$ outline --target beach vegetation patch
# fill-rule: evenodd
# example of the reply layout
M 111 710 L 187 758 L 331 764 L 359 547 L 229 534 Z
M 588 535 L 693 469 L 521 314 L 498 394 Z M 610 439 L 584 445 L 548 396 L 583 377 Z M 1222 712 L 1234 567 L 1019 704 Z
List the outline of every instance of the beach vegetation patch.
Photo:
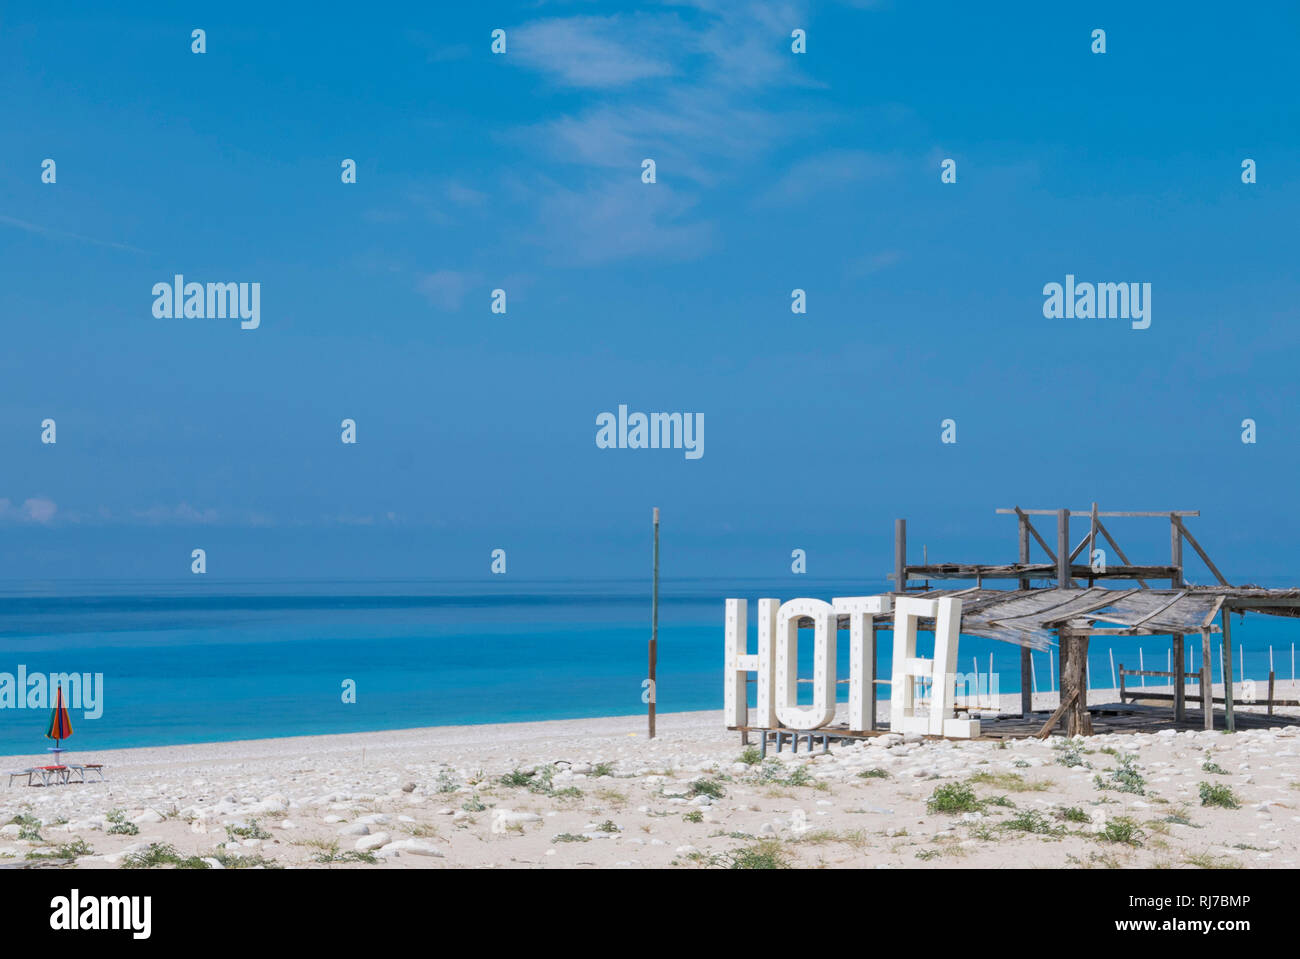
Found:
M 1146 837 L 1145 833 L 1134 820 L 1128 817 L 1114 817 L 1107 820 L 1104 826 L 1095 836 L 1099 841 L 1121 844 L 1136 847 L 1142 846 Z
M 240 869 L 253 868 L 276 869 L 283 867 L 273 859 L 269 859 L 259 854 L 241 854 L 229 852 L 217 852 L 212 856 L 226 869 Z M 376 857 L 371 856 L 372 860 Z
M 757 747 L 750 746 L 744 749 L 736 761 L 749 766 L 759 765 L 762 761 L 762 755 L 760 751 Z
M 471 812 L 481 812 L 489 808 L 481 800 L 477 793 L 473 793 L 461 806 L 464 811 Z
M 1091 821 L 1089 814 L 1080 807 L 1066 807 L 1056 811 L 1055 815 L 1063 821 L 1077 823 L 1087 823 Z
M 1207 755 L 1201 767 L 1202 771 L 1207 773 L 1219 775 L 1229 775 L 1228 771 L 1213 761 L 1211 756 Z
M 767 840 L 726 854 L 722 857 L 725 867 L 731 869 L 784 869 L 791 868 L 791 858 L 778 840 Z
M 1199 782 L 1198 787 L 1202 806 L 1215 806 L 1230 809 L 1240 809 L 1240 802 L 1231 789 L 1227 785 Z
M 45 859 L 73 859 L 94 854 L 92 849 L 84 840 L 79 838 L 70 843 L 64 844 L 51 849 L 37 850 L 31 850 L 26 855 L 26 859 L 32 860 Z
M 1045 791 L 1051 787 L 1052 783 L 1046 780 L 1032 781 L 1026 780 L 1021 774 L 1008 772 L 993 773 L 985 771 L 981 771 L 971 776 L 968 781 L 973 784 L 983 784 L 990 785 L 1012 792 L 1024 792 L 1029 791 L 1038 792 Z
M 1042 813 L 1036 810 L 1025 810 L 1000 824 L 1003 829 L 1042 835 L 1059 835 L 1065 831 L 1063 826 L 1057 825 Z
M 604 762 L 594 764 L 591 770 L 588 774 L 589 777 L 594 779 L 614 775 L 615 770 L 613 764 Z
M 341 852 L 337 841 L 317 841 L 304 843 L 310 845 L 318 845 L 322 847 L 320 851 L 311 857 L 313 861 L 319 863 L 357 863 L 375 864 L 379 861 L 371 851 L 350 850 Z
M 590 838 L 584 835 L 568 833 L 560 833 L 551 839 L 552 843 L 590 842 Z
M 533 778 L 535 774 L 531 772 L 524 772 L 517 768 L 499 778 L 501 784 L 510 787 L 527 787 L 533 785 Z
M 44 841 L 39 832 L 41 825 L 41 819 L 29 814 L 21 813 L 12 818 L 8 824 L 19 826 L 18 839 L 39 842 Z
M 1235 869 L 1240 867 L 1240 863 L 1230 856 L 1217 857 L 1208 853 L 1193 853 L 1184 855 L 1183 862 L 1189 865 L 1204 869 Z
M 455 792 L 460 788 L 460 783 L 452 773 L 445 769 L 440 771 L 434 785 L 437 793 L 444 794 Z
M 1091 768 L 1091 764 L 1083 758 L 1084 751 L 1082 740 L 1071 738 L 1063 741 L 1059 744 L 1055 744 L 1053 748 L 1060 752 L 1056 762 L 1060 765 L 1070 768 L 1080 767 Z
M 691 789 L 690 794 L 692 797 L 703 796 L 707 796 L 713 799 L 719 799 L 725 796 L 725 788 L 721 783 L 713 779 L 697 779 L 691 783 Z
M 226 825 L 225 829 L 228 840 L 233 840 L 249 838 L 263 840 L 272 838 L 270 833 L 261 826 L 258 820 L 254 819 L 245 825 L 237 824 Z
M 703 822 L 703 813 L 698 810 L 693 810 L 683 815 L 683 821 L 693 823 L 699 823 Z
M 1094 777 L 1094 783 L 1098 789 L 1115 791 L 1145 796 L 1145 782 L 1136 765 L 1136 755 L 1129 753 L 1117 754 L 1119 765 L 1116 769 L 1107 768 L 1105 778 L 1100 773 Z
M 931 813 L 944 813 L 953 814 L 982 811 L 983 805 L 977 798 L 972 788 L 964 783 L 950 783 L 936 788 L 926 804 L 927 811 Z
M 138 826 L 126 819 L 125 811 L 119 808 L 108 811 L 105 817 L 108 824 L 107 834 L 136 835 L 140 832 Z
M 516 769 L 498 780 L 502 785 L 525 788 L 534 793 L 554 798 L 579 798 L 583 795 L 577 787 L 565 787 L 557 789 L 553 782 L 555 770 L 552 766 L 545 766 L 531 772 Z
M 889 772 L 881 767 L 876 767 L 874 768 L 862 771 L 857 774 L 857 778 L 870 779 L 885 779 L 890 778 Z
M 212 867 L 200 857 L 194 856 L 184 857 L 179 854 L 175 847 L 167 843 L 156 842 L 150 844 L 146 849 L 126 855 L 121 861 L 121 869 L 144 869 L 171 866 L 177 868 L 208 869 Z

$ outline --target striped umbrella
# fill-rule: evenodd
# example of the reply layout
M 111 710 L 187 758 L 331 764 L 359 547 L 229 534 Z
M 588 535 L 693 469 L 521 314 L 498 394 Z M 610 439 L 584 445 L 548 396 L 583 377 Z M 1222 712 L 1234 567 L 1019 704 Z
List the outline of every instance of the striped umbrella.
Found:
M 65 704 L 61 685 L 57 686 L 56 701 L 45 737 L 56 740 L 56 745 L 53 750 L 57 756 L 60 750 L 60 742 L 73 734 L 69 713 Z

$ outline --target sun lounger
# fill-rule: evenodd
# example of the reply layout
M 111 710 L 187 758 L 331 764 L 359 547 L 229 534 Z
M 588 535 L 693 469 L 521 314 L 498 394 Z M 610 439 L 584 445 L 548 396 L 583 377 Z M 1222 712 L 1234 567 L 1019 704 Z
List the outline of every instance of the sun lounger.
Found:
M 32 776 L 34 772 L 32 768 L 27 768 L 22 770 L 12 770 L 7 772 L 9 779 L 8 785 L 12 786 L 14 779 L 21 776 L 26 777 L 27 781 L 27 785 L 31 785 Z
M 103 771 L 103 764 L 95 763 L 89 763 L 82 766 L 83 772 L 83 782 L 85 772 L 89 771 L 98 775 L 100 782 L 105 779 Z
M 68 782 L 69 769 L 64 765 L 35 766 L 31 772 L 42 779 L 42 785 L 48 786 L 56 783 L 61 784 Z

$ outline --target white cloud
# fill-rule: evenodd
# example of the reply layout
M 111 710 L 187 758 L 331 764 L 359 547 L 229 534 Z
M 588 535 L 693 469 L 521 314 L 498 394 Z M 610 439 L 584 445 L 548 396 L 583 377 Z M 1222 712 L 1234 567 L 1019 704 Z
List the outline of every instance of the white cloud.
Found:
M 144 510 L 136 510 L 131 513 L 134 518 L 150 525 L 203 525 L 216 523 L 220 515 L 212 508 L 199 510 L 183 502 L 174 506 L 156 505 Z
M 860 150 L 832 150 L 796 161 L 780 179 L 759 198 L 760 204 L 777 204 L 797 202 L 815 194 L 830 189 L 839 189 L 854 183 L 881 178 L 894 172 L 899 164 L 893 159 L 882 155 Z
M 39 496 L 27 498 L 20 507 L 16 506 L 8 498 L 0 498 L 0 521 L 13 522 L 33 522 L 43 524 L 47 524 L 51 522 L 58 510 L 57 503 L 46 497 Z
M 695 201 L 661 184 L 649 189 L 637 180 L 607 180 L 575 191 L 553 184 L 541 200 L 538 215 L 540 234 L 533 239 L 544 245 L 554 260 L 577 265 L 590 265 L 615 259 L 649 255 L 671 259 L 688 259 L 706 252 L 714 242 L 714 224 L 690 219 Z
M 476 282 L 476 278 L 466 273 L 449 270 L 439 270 L 433 273 L 417 273 L 416 290 L 435 307 L 448 311 L 454 311 L 459 309 L 466 295 Z
M 672 19 L 659 17 L 582 16 L 535 21 L 507 31 L 509 60 L 543 71 L 564 85 L 588 88 L 620 87 L 644 80 L 671 76 L 676 68 L 664 55 L 686 39 L 679 25 Z

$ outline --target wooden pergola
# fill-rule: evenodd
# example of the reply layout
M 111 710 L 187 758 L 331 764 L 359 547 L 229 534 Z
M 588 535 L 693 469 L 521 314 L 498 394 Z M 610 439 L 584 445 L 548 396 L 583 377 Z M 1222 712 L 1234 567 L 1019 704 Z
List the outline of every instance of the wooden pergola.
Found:
M 1030 650 L 1058 643 L 1060 704 L 1040 732 L 1045 736 L 1062 720 L 1068 735 L 1091 735 L 1092 725 L 1087 703 L 1087 650 L 1093 636 L 1171 636 L 1173 673 L 1149 671 L 1143 675 L 1171 678 L 1173 694 L 1148 694 L 1145 698 L 1172 699 L 1175 721 L 1185 721 L 1187 698 L 1201 702 L 1205 728 L 1213 729 L 1213 703 L 1223 702 L 1227 731 L 1235 730 L 1232 688 L 1231 613 L 1257 612 L 1272 615 L 1300 617 L 1300 590 L 1231 586 L 1185 525 L 1184 518 L 1199 516 L 1199 510 L 1099 511 L 1095 503 L 1086 511 L 1008 508 L 996 512 L 1018 517 L 1019 554 L 1017 563 L 996 565 L 953 563 L 907 564 L 906 520 L 895 522 L 895 595 L 952 596 L 963 599 L 962 632 L 1021 645 L 1021 708 L 1025 718 L 1031 713 Z M 1170 523 L 1170 560 L 1168 565 L 1133 565 L 1102 520 L 1117 517 L 1164 518 Z M 1184 637 L 1199 632 L 1202 646 L 1199 696 L 1186 697 Z M 1188 586 L 1184 580 L 1183 543 L 1190 545 L 1219 583 L 1215 587 Z M 1224 692 L 1222 699 L 1213 698 L 1211 635 L 1222 633 Z M 1086 548 L 1090 561 L 1100 537 L 1110 546 L 1121 565 L 1074 562 Z M 1054 550 L 1034 525 L 1034 516 L 1056 516 L 1056 546 Z M 930 589 L 929 580 L 973 580 L 977 585 L 966 589 Z M 1087 522 L 1087 532 L 1071 546 L 1071 516 L 1081 514 Z M 1016 589 L 986 589 L 984 580 L 1016 580 Z M 1109 579 L 1137 583 L 1136 588 L 1116 588 L 1096 585 Z M 1048 559 L 1046 563 L 1032 562 L 1031 543 L 1036 542 Z M 1153 588 L 1149 582 L 1168 581 L 1168 588 Z M 1268 700 L 1271 705 L 1300 705 L 1294 702 Z M 1050 580 L 1049 585 L 1033 587 L 1033 580 Z

